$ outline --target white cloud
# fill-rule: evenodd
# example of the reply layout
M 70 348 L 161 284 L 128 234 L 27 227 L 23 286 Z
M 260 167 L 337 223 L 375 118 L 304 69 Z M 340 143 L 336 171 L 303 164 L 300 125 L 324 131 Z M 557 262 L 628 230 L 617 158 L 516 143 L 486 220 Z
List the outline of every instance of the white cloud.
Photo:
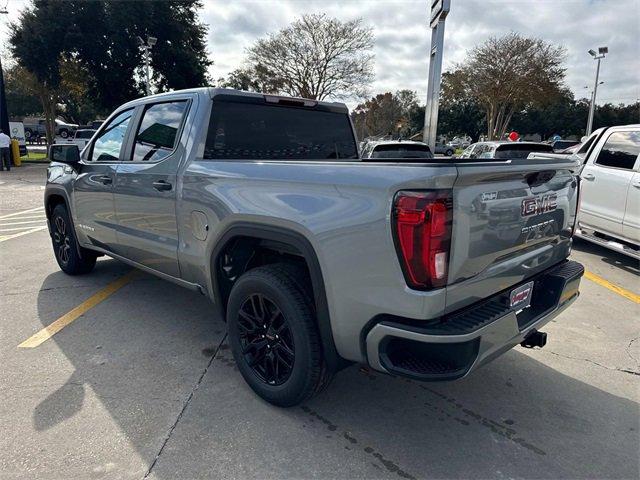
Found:
M 467 50 L 493 36 L 498 36 L 514 31 L 529 36 L 537 36 L 566 48 L 566 82 L 577 97 L 587 96 L 585 85 L 592 87 L 596 64 L 586 51 L 603 45 L 609 46 L 610 53 L 602 63 L 600 78 L 606 83 L 599 88 L 598 102 L 631 103 L 640 97 L 640 0 L 452 0 L 451 12 L 446 22 L 444 70 L 463 60 Z M 296 17 L 305 13 L 320 12 L 342 19 L 360 17 L 375 30 L 376 44 L 374 49 L 376 79 L 372 87 L 373 93 L 406 88 L 414 90 L 423 98 L 426 91 L 430 34 L 428 26 L 428 0 L 322 1 L 276 0 L 250 1 L 236 0 L 227 7 L 209 1 L 201 17 L 210 26 L 209 43 L 215 64 L 210 70 L 214 79 L 224 76 L 242 63 L 245 49 L 260 37 L 285 26 Z
M 610 52 L 602 63 L 600 79 L 606 83 L 599 88 L 598 102 L 631 103 L 640 97 L 640 0 L 452 0 L 451 12 L 447 20 L 445 38 L 444 70 L 463 60 L 467 50 L 493 36 L 498 36 L 514 31 L 529 36 L 535 36 L 566 47 L 566 82 L 578 98 L 586 96 L 593 83 L 595 64 L 586 50 L 607 44 Z M 235 0 L 226 2 L 207 0 L 200 16 L 209 27 L 208 45 L 214 64 L 209 72 L 215 80 L 241 65 L 246 48 L 259 38 L 284 27 L 303 13 L 323 13 L 342 19 L 363 18 L 365 23 L 373 27 L 376 40 L 374 51 L 376 80 L 372 86 L 372 92 L 392 91 L 404 88 L 416 90 L 423 99 L 426 91 L 430 34 L 428 26 L 428 0 Z M 10 19 L 15 20 L 26 2 L 22 0 L 9 0 Z M 7 27 L 0 28 L 0 52 L 7 39 Z

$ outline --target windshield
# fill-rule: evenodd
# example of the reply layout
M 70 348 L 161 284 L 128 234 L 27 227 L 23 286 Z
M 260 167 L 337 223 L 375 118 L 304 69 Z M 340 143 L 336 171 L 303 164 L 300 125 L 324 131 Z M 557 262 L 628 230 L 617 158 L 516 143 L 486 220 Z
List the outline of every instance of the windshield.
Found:
M 520 159 L 527 158 L 530 152 L 553 152 L 553 149 L 551 145 L 543 144 L 522 144 L 515 143 L 511 144 L 507 144 L 498 146 L 495 153 L 495 159 Z
M 398 144 L 392 144 L 388 145 L 380 145 L 374 148 L 371 158 L 386 159 L 409 158 L 418 158 L 431 159 L 433 156 L 428 146 L 426 145 Z

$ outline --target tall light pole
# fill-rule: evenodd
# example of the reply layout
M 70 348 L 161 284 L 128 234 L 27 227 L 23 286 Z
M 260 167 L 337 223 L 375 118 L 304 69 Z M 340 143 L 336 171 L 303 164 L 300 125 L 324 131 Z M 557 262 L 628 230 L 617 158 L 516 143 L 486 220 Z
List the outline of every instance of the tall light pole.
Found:
M 596 75 L 595 77 L 594 88 L 592 94 L 591 100 L 586 131 L 586 136 L 589 136 L 592 130 L 593 125 L 593 121 L 595 109 L 596 97 L 599 77 L 600 63 L 601 59 L 603 59 L 608 52 L 608 47 L 604 46 L 605 47 L 599 47 L 597 53 L 592 49 L 587 52 L 597 61 Z
M 1 58 L 0 61 L 0 129 L 4 131 L 8 135 L 10 135 L 9 122 L 8 109 L 7 111 L 6 93 L 4 79 L 4 71 L 3 73 Z M 3 8 L 0 8 L 0 14 L 8 14 L 8 1 Z
M 151 94 L 150 85 L 151 78 L 150 77 L 150 52 L 152 48 L 157 42 L 157 38 L 151 36 L 147 37 L 147 43 L 142 38 L 138 36 L 137 39 L 143 50 L 144 54 L 145 76 L 145 90 L 147 96 Z
M 429 73 L 424 125 L 423 132 L 423 141 L 428 144 L 432 152 L 434 152 L 436 143 L 440 88 L 441 82 L 441 74 L 444 45 L 444 34 L 445 20 L 450 10 L 450 0 L 431 0 L 431 5 L 430 26 L 432 30 L 430 54 Z

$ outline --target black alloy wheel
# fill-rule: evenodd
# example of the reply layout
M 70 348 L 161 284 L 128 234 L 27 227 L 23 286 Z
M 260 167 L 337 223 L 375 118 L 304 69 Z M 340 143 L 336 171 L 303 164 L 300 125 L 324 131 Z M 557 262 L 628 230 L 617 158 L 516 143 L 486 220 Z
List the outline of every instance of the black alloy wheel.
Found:
M 73 246 L 72 239 L 69 234 L 69 228 L 65 219 L 60 215 L 54 216 L 54 229 L 52 239 L 53 237 L 54 248 L 55 254 L 61 264 L 65 266 L 69 265 L 70 255 L 71 255 Z
M 61 269 L 66 273 L 72 275 L 84 274 L 90 272 L 94 267 L 96 262 L 97 254 L 94 252 L 78 246 L 75 234 L 66 205 L 59 204 L 54 207 L 49 220 L 52 244 L 56 260 Z
M 291 374 L 295 360 L 295 349 L 292 332 L 285 316 L 273 300 L 260 293 L 256 293 L 249 296 L 242 305 L 238 313 L 238 325 L 242 353 L 247 363 L 258 378 L 269 385 L 276 386 L 281 385 L 287 381 Z

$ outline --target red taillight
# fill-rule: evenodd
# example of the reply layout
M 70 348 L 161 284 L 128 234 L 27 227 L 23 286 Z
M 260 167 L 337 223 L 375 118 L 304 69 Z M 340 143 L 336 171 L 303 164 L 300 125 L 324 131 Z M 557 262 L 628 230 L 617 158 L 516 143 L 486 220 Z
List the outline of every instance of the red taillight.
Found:
M 393 219 L 395 239 L 400 260 L 407 283 L 412 288 L 425 289 L 436 288 L 446 285 L 447 279 L 452 220 L 452 203 L 451 192 L 447 190 L 440 191 L 402 191 L 397 194 L 394 200 Z

